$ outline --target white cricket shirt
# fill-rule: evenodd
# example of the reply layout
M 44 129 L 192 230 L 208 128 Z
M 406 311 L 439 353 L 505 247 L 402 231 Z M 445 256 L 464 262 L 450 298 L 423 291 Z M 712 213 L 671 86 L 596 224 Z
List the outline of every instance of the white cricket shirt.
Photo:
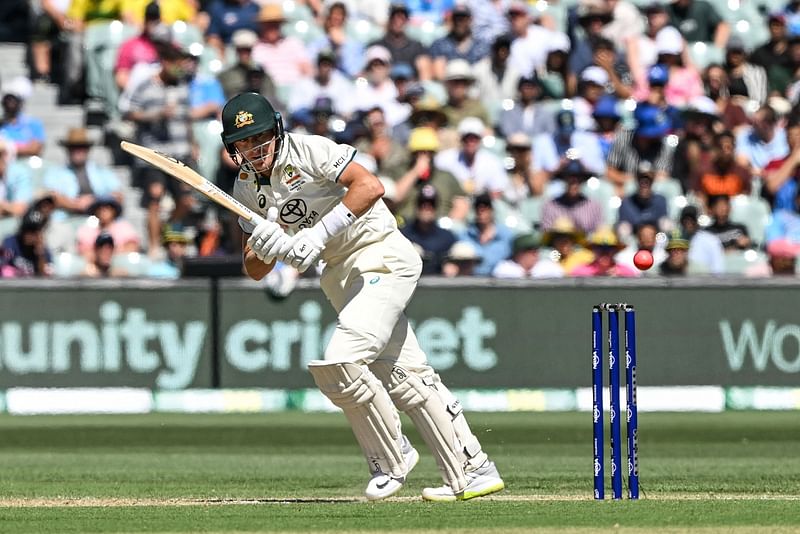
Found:
M 286 133 L 268 183 L 263 178 L 260 187 L 253 173 L 241 169 L 234 186 L 233 196 L 249 208 L 264 217 L 271 206 L 277 207 L 279 214 L 278 222 L 291 234 L 315 224 L 340 201 L 347 189 L 338 183 L 338 178 L 356 154 L 356 149 L 349 145 L 336 143 L 322 136 Z M 321 258 L 328 264 L 339 263 L 356 250 L 373 243 L 381 241 L 397 228 L 395 219 L 381 199 L 344 231 L 330 240 L 321 254 Z M 245 233 L 251 234 L 255 226 L 239 217 L 239 224 Z

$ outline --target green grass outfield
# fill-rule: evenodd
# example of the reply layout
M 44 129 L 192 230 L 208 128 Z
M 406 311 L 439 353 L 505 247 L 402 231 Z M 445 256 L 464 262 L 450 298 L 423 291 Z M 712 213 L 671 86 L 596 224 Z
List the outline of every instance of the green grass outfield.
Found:
M 640 456 L 642 499 L 637 502 L 592 501 L 591 415 L 587 413 L 524 413 L 470 414 L 473 428 L 503 473 L 508 489 L 494 498 L 446 504 L 423 503 L 419 497 L 422 487 L 441 483 L 433 461 L 409 423 L 407 427 L 423 458 L 399 496 L 381 503 L 366 503 L 360 495 L 367 480 L 367 469 L 342 415 L 335 414 L 191 415 L 0 417 L 0 533 L 126 532 L 387 532 L 391 531 L 505 533 L 541 529 L 568 532 L 610 530 L 629 532 L 800 532 L 800 416 L 795 412 L 729 412 L 721 414 L 640 414 Z

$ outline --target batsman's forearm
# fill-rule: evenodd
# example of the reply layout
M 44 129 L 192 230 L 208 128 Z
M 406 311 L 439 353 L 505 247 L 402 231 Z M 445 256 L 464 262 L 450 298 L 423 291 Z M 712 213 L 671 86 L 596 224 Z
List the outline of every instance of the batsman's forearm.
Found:
M 246 244 L 246 238 L 243 236 L 243 261 L 245 270 L 248 276 L 254 280 L 261 280 L 274 268 L 276 261 L 274 260 L 267 264 L 260 260 Z

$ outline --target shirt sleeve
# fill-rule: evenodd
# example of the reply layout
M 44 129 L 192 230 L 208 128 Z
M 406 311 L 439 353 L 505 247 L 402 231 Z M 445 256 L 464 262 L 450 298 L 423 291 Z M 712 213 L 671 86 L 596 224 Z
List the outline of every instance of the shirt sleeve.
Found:
M 326 180 L 337 182 L 342 173 L 356 155 L 356 149 L 349 145 L 336 143 L 322 136 L 303 136 L 295 138 L 302 158 L 301 168 L 308 173 L 316 180 Z
M 255 212 L 259 214 L 262 210 L 259 208 L 257 194 L 248 185 L 247 180 L 237 178 L 234 184 L 233 191 L 233 197 L 240 202 Z M 251 222 L 239 217 L 238 220 L 239 225 L 243 231 L 250 235 L 256 226 Z

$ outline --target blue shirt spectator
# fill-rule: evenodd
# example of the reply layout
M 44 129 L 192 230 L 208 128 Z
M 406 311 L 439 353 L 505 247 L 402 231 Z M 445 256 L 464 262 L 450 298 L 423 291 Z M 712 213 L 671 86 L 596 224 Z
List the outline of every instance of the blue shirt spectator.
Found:
M 216 78 L 210 76 L 198 75 L 189 83 L 189 106 L 193 109 L 208 105 L 213 105 L 218 107 L 220 112 L 226 101 L 222 85 Z
M 216 0 L 208 7 L 209 21 L 207 32 L 210 42 L 217 40 L 225 44 L 229 44 L 235 30 L 246 29 L 258 32 L 258 23 L 259 5 L 251 0 Z
M 32 202 L 34 194 L 33 180 L 28 166 L 20 162 L 8 164 L 3 154 L 2 144 L 0 141 L 0 217 L 10 216 L 21 217 L 27 209 L 28 205 Z
M 462 59 L 473 65 L 489 55 L 491 46 L 490 42 L 478 39 L 472 33 L 471 26 L 472 18 L 470 9 L 465 5 L 459 5 L 453 8 L 452 16 L 453 20 L 451 31 L 447 35 L 436 40 L 431 44 L 430 54 L 434 61 L 434 69 L 436 77 L 440 79 L 444 78 L 444 71 L 446 63 L 455 59 Z
M 334 56 L 336 60 L 336 67 L 348 76 L 354 78 L 360 74 L 365 67 L 364 60 L 364 54 L 365 50 L 363 46 L 360 42 L 353 38 L 348 37 L 340 46 L 335 46 L 327 35 L 323 35 L 306 45 L 306 49 L 310 57 L 318 57 L 321 52 L 335 50 Z
M 668 211 L 666 199 L 661 195 L 652 192 L 653 176 L 649 173 L 639 173 L 637 176 L 638 188 L 635 193 L 623 199 L 619 210 L 618 217 L 619 223 L 629 223 L 631 231 L 643 222 L 647 221 L 651 221 L 657 224 L 663 219 L 668 218 Z
M 439 196 L 434 186 L 427 184 L 420 189 L 417 199 L 415 218 L 401 228 L 402 234 L 418 247 L 423 261 L 422 274 L 442 274 L 442 265 L 451 247 L 456 241 L 455 235 L 448 230 L 441 228 L 437 221 L 437 211 Z
M 454 0 L 405 0 L 405 4 L 410 12 L 410 17 L 415 24 L 421 19 L 435 22 L 437 26 L 442 23 L 445 14 L 453 8 Z
M 460 236 L 460 240 L 468 242 L 474 246 L 481 257 L 481 261 L 475 268 L 474 274 L 480 276 L 490 276 L 497 264 L 511 256 L 514 234 L 511 229 L 495 221 L 491 196 L 487 194 L 481 194 L 474 199 L 475 219 Z
M 27 78 L 17 77 L 4 85 L 2 98 L 3 118 L 0 124 L 0 135 L 14 143 L 15 151 L 18 156 L 29 156 L 40 155 L 42 150 L 45 139 L 44 127 L 40 120 L 22 113 L 23 104 L 32 91 L 31 83 Z
M 796 211 L 792 211 L 783 209 L 774 213 L 771 221 L 766 230 L 766 242 L 769 243 L 778 240 L 786 240 L 792 243 L 800 244 L 800 214 Z

